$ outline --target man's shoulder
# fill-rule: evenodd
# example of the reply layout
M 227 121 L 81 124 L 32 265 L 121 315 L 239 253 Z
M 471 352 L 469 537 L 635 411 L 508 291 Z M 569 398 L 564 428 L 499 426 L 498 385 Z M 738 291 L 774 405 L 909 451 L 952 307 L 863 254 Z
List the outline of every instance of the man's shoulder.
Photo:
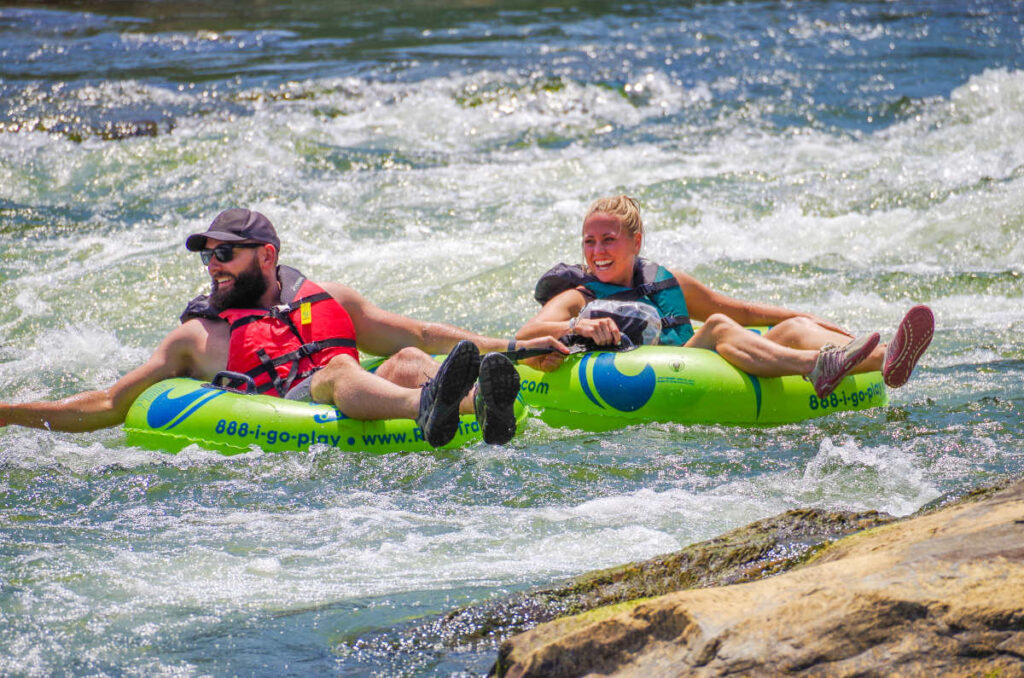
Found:
M 172 340 L 187 341 L 205 341 L 212 335 L 218 336 L 223 335 L 227 336 L 229 326 L 220 318 L 213 319 L 202 317 L 194 317 L 184 321 L 168 333 L 167 337 Z
M 341 283 L 330 281 L 321 282 L 319 281 L 312 281 L 317 285 L 327 292 L 340 303 L 344 304 L 361 302 L 363 298 L 361 294 L 353 288 L 347 285 Z

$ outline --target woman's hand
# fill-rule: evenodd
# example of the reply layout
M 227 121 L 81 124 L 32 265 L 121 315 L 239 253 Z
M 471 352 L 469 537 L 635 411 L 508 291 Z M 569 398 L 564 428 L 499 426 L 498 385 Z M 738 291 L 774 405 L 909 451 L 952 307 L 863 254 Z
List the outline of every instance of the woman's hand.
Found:
M 574 334 L 593 340 L 598 345 L 604 346 L 611 345 L 617 345 L 621 343 L 621 332 L 612 318 L 603 318 L 577 318 L 573 331 Z
M 547 349 L 551 351 L 553 355 L 565 355 L 569 353 L 569 349 L 564 344 L 554 337 L 548 336 L 543 336 L 530 339 L 516 340 L 515 345 L 515 349 Z
M 519 361 L 541 371 L 549 372 L 558 368 L 564 360 L 564 356 L 569 353 L 569 348 L 553 337 L 545 336 L 531 339 L 515 341 L 515 349 L 549 349 L 549 353 Z

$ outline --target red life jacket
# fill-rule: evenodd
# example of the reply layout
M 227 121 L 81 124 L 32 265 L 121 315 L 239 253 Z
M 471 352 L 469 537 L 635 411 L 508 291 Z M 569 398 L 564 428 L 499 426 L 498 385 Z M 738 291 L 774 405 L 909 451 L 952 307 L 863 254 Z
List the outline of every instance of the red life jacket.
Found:
M 328 293 L 294 269 L 282 266 L 279 270 L 282 287 L 282 303 L 272 308 L 226 309 L 216 314 L 230 324 L 230 340 L 227 370 L 246 374 L 253 378 L 259 393 L 282 396 L 297 382 L 311 375 L 341 353 L 358 359 L 355 331 L 350 317 L 343 307 Z

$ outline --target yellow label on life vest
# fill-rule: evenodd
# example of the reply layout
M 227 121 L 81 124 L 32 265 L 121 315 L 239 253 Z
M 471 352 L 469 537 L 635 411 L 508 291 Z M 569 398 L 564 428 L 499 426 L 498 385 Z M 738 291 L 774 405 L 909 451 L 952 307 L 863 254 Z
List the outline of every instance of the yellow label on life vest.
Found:
M 308 325 L 312 323 L 311 316 L 311 302 L 303 302 L 300 306 L 301 325 Z

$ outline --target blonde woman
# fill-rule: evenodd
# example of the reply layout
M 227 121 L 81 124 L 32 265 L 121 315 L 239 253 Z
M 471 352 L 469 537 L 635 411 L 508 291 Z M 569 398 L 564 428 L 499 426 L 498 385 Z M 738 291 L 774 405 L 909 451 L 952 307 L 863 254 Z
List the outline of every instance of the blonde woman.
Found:
M 562 337 L 601 346 L 620 345 L 624 335 L 634 343 L 657 343 L 713 350 L 739 369 L 757 376 L 805 375 L 820 398 L 830 394 L 847 374 L 880 370 L 888 387 L 903 386 L 931 340 L 934 327 L 933 313 L 925 306 L 914 306 L 902 320 L 892 341 L 883 345 L 875 332 L 856 338 L 833 323 L 810 314 L 770 305 L 735 299 L 715 291 L 690 276 L 639 257 L 644 235 L 639 208 L 635 199 L 622 195 L 597 200 L 588 210 L 582 225 L 583 266 L 557 265 L 540 279 L 535 295 L 544 307 L 518 331 L 517 338 Z M 548 371 L 558 366 L 564 357 L 554 354 L 537 360 L 537 366 Z M 762 336 L 744 327 L 765 325 L 772 328 Z M 694 329 L 691 319 L 704 323 Z

